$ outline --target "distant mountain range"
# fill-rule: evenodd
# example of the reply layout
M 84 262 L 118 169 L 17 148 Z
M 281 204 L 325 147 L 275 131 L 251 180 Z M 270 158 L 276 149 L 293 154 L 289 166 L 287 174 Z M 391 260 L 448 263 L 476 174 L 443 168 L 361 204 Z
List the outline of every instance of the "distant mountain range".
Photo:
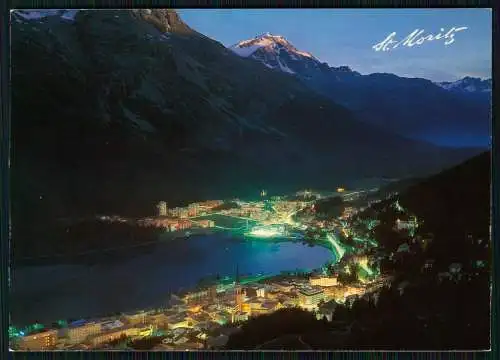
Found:
M 282 36 L 267 33 L 248 40 L 242 41 L 230 47 L 233 52 L 242 57 L 258 61 L 267 67 L 297 77 L 308 86 L 353 111 L 360 120 L 382 127 L 408 137 L 432 142 L 440 145 L 465 146 L 476 145 L 485 146 L 489 144 L 491 131 L 490 125 L 491 79 L 485 80 L 468 77 L 452 83 L 448 82 L 436 83 L 425 79 L 400 77 L 393 74 L 377 73 L 364 75 L 352 70 L 348 66 L 332 67 L 316 58 L 312 54 L 298 50 Z
M 337 77 L 375 79 L 373 84 L 420 80 L 444 97 L 435 118 L 448 111 L 445 90 L 425 80 L 402 79 L 392 75 L 360 76 L 353 72 L 318 65 L 318 76 L 311 70 L 309 80 L 271 69 L 256 62 L 237 56 L 221 44 L 193 30 L 181 20 L 175 10 L 140 10 L 58 11 L 14 11 L 11 20 L 12 58 L 12 223 L 47 224 L 52 218 L 101 213 L 117 213 L 125 215 L 142 215 L 154 212 L 154 203 L 163 198 L 171 205 L 192 200 L 253 195 L 264 187 L 270 193 L 285 193 L 305 186 L 331 188 L 350 180 L 381 176 L 391 177 L 422 176 L 459 162 L 477 153 L 480 149 L 451 149 L 397 135 L 381 127 L 379 120 L 397 100 L 405 114 L 398 121 L 411 123 L 412 110 L 408 110 L 410 92 L 379 92 L 376 96 L 363 80 L 370 98 L 385 99 L 377 108 L 360 108 L 354 111 L 342 104 L 344 100 L 321 90 L 321 74 L 327 74 L 325 86 L 331 81 L 350 94 L 362 83 L 333 81 Z M 294 56 L 307 58 L 311 67 L 316 61 L 311 55 L 296 50 Z M 372 111 L 373 121 L 357 117 Z M 299 67 L 287 62 L 290 71 L 299 72 Z M 459 111 L 467 113 L 462 103 L 457 102 Z M 423 132 L 428 120 L 420 117 Z M 478 125 L 484 119 L 475 112 Z M 427 112 L 416 107 L 424 116 Z
M 483 80 L 479 78 L 467 77 L 463 77 L 465 78 L 452 82 L 443 82 L 435 83 L 439 86 L 447 90 L 452 91 L 470 93 L 491 93 L 492 89 L 492 82 L 491 78 Z

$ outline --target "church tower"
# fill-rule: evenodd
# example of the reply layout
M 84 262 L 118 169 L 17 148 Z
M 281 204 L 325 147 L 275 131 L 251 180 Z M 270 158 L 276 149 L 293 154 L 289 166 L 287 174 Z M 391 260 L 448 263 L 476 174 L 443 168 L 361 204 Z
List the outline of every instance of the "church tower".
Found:
M 236 270 L 235 285 L 234 292 L 235 290 L 235 300 L 237 311 L 237 312 L 241 312 L 242 308 L 243 297 L 242 292 L 242 288 L 240 282 L 239 272 L 239 268 L 237 264 Z

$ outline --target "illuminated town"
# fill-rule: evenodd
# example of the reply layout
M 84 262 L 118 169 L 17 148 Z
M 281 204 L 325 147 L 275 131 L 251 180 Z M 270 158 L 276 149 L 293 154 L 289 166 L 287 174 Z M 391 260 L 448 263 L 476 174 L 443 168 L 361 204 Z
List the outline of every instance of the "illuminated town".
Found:
M 308 190 L 298 192 L 293 196 L 268 196 L 264 189 L 259 201 L 248 202 L 237 199 L 227 201 L 213 200 L 190 204 L 184 207 L 169 208 L 165 201 L 159 201 L 154 217 L 133 220 L 115 216 L 99 216 L 101 221 L 135 222 L 140 226 L 162 228 L 167 240 L 215 231 L 229 231 L 255 241 L 298 241 L 326 247 L 332 251 L 332 260 L 317 270 L 297 270 L 276 275 L 256 274 L 252 276 L 240 276 L 237 265 L 233 275 L 204 280 L 203 285 L 181 293 L 171 294 L 170 299 L 165 299 L 165 307 L 95 319 L 84 319 L 70 323 L 60 319 L 57 329 L 36 324 L 20 329 L 10 327 L 11 348 L 24 350 L 73 349 L 130 349 L 129 343 L 159 339 L 152 350 L 218 349 L 225 345 L 231 332 L 237 331 L 240 324 L 253 317 L 271 313 L 284 308 L 300 308 L 314 313 L 318 318 L 330 321 L 337 305 L 351 306 L 356 299 L 369 298 L 376 303 L 380 289 L 391 286 L 393 277 L 381 275 L 379 270 L 381 255 L 376 241 L 370 237 L 370 230 L 377 224 L 377 220 L 355 216 L 380 200 L 368 200 L 367 194 L 373 194 L 377 189 L 362 191 L 349 191 L 339 188 L 327 196 Z M 410 252 L 416 244 L 424 248 L 430 240 L 414 235 L 418 225 L 417 219 L 402 208 L 398 202 L 394 201 L 393 208 L 405 217 L 396 221 L 395 231 L 408 231 L 408 243 L 403 244 L 391 257 Z M 345 207 L 340 215 L 335 217 L 317 216 L 317 203 L 342 198 Z
M 496 350 L 490 315 L 495 313 L 491 272 L 495 213 L 492 146 L 492 7 L 439 10 L 445 21 L 436 21 L 436 11 L 415 9 L 344 11 L 337 9 L 241 9 L 176 8 L 173 2 L 168 8 L 36 9 L 13 8 L 9 12 L 9 111 L 5 113 L 4 170 L 10 177 L 2 188 L 4 252 L 5 300 L 9 339 L 1 349 L 13 352 L 118 350 L 123 351 L 481 351 Z

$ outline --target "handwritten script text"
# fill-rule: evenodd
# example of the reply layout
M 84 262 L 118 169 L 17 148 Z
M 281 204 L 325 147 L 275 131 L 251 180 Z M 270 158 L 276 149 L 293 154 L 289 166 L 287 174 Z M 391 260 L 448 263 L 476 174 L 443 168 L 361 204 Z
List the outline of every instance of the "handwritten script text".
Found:
M 453 27 L 445 33 L 445 29 L 441 28 L 439 34 L 424 34 L 425 30 L 421 29 L 416 29 L 411 33 L 401 40 L 395 40 L 396 32 L 391 33 L 382 41 L 376 44 L 372 48 L 376 51 L 387 51 L 395 49 L 400 46 L 412 47 L 417 45 L 421 45 L 425 42 L 435 41 L 436 40 L 445 39 L 444 44 L 446 46 L 452 44 L 455 40 L 454 36 L 456 32 L 462 31 L 467 29 L 467 27 Z

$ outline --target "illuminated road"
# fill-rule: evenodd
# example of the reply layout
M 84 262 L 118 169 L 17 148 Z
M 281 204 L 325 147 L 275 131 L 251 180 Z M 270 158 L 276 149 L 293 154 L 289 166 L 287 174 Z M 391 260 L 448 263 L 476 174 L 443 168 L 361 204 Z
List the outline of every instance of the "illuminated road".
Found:
M 367 242 L 373 246 L 376 247 L 379 245 L 374 241 L 368 238 L 366 239 L 354 236 L 353 239 L 355 241 L 361 243 L 365 243 Z
M 327 233 L 326 238 L 332 245 L 337 253 L 338 257 L 338 261 L 339 260 L 345 255 L 346 251 L 337 241 L 331 233 Z
M 374 273 L 368 266 L 367 264 L 363 262 L 360 262 L 358 263 L 361 268 L 370 276 L 372 276 Z

